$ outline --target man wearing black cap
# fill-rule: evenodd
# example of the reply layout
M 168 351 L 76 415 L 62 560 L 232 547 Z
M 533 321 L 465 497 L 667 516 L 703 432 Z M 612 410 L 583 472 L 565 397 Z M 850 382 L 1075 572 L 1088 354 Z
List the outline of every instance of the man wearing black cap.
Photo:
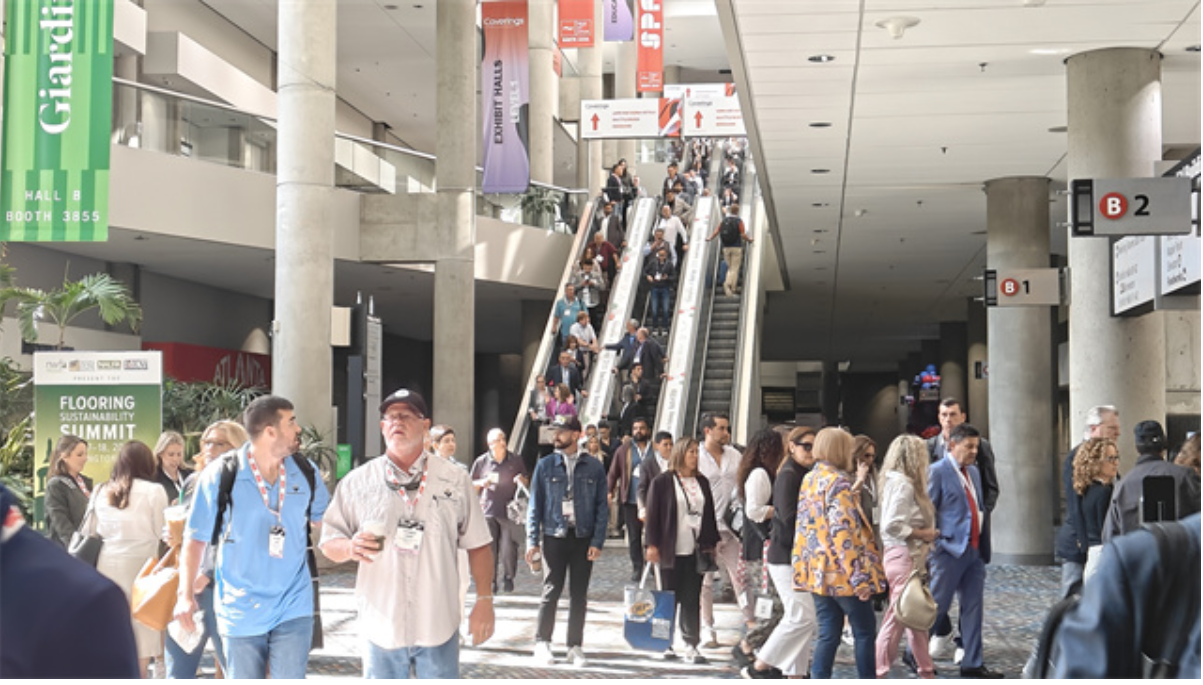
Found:
M 327 511 L 319 548 L 334 562 L 357 561 L 356 597 L 364 646 L 364 676 L 371 678 L 409 678 L 412 670 L 418 678 L 459 678 L 459 628 L 462 605 L 457 582 L 447 582 L 458 576 L 457 548 L 467 550 L 471 573 L 477 588 L 476 602 L 469 617 L 469 631 L 477 645 L 491 637 L 495 623 L 492 603 L 493 561 L 490 533 L 467 472 L 448 460 L 430 456 L 422 447 L 431 424 L 425 400 L 417 393 L 403 388 L 386 397 L 379 407 L 386 454 L 357 467 L 341 481 Z
M 532 480 L 527 526 L 528 546 L 526 561 L 533 565 L 542 556 L 544 581 L 536 635 L 535 660 L 542 664 L 555 663 L 550 644 L 558 602 L 568 571 L 572 574 L 568 631 L 567 636 L 568 662 L 582 668 L 587 662 L 582 647 L 588 588 L 593 562 L 600 557 L 609 516 L 604 467 L 597 458 L 580 452 L 577 441 L 582 427 L 575 416 L 560 416 L 555 422 L 554 452 L 538 462 Z
M 1140 508 L 1145 478 L 1168 475 L 1173 481 L 1176 503 L 1175 520 L 1200 511 L 1200 493 L 1199 482 L 1193 471 L 1179 465 L 1165 461 L 1166 437 L 1160 422 L 1151 420 L 1139 422 L 1134 428 L 1136 447 L 1140 455 L 1134 467 L 1115 486 L 1103 530 L 1104 544 L 1115 537 L 1141 528 Z

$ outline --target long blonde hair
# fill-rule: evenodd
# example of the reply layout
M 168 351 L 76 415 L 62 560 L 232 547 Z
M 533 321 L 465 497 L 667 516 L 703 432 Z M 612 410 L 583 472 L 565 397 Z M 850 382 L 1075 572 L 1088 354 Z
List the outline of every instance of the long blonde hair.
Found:
M 884 487 L 889 473 L 894 472 L 900 473 L 911 483 L 916 501 L 926 521 L 934 522 L 934 508 L 927 491 L 929 457 L 925 442 L 920 438 L 911 434 L 903 434 L 894 439 L 889 447 L 880 471 L 878 492 L 884 492 Z

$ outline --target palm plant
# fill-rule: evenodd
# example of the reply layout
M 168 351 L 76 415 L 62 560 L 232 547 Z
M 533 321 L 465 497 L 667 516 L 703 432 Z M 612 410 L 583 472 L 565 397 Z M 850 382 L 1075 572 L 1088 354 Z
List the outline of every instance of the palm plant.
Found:
M 16 302 L 16 313 L 22 338 L 28 342 L 38 342 L 37 322 L 50 320 L 59 328 L 55 349 L 63 349 L 66 327 L 80 315 L 95 310 L 106 324 L 111 325 L 126 322 L 136 331 L 142 318 L 141 308 L 131 295 L 127 287 L 107 274 L 101 273 L 86 276 L 75 282 L 65 276 L 63 287 L 50 291 L 9 285 L 0 290 L 0 306 L 10 300 Z M 11 267 L 8 276 L 11 281 Z
M 14 494 L 18 505 L 27 516 L 30 512 L 32 497 L 33 454 L 32 443 L 31 416 L 26 416 L 0 436 L 0 482 Z
M 535 186 L 531 186 L 521 197 L 520 203 L 527 225 L 547 228 L 548 217 L 554 217 L 555 211 L 559 204 L 559 198 L 549 189 Z
M 186 443 L 185 450 L 187 454 L 195 454 L 199 448 L 199 439 L 206 427 L 216 421 L 226 419 L 237 420 L 247 405 L 262 393 L 263 389 L 243 387 L 234 382 L 221 383 L 203 382 L 185 382 L 167 378 L 164 382 L 162 404 L 162 423 L 164 430 L 175 430 L 184 436 Z

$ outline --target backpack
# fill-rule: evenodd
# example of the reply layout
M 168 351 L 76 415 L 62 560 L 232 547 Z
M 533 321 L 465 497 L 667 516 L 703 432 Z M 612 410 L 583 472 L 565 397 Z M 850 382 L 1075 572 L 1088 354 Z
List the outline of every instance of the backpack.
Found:
M 742 236 L 740 230 L 741 221 L 737 216 L 729 215 L 722 220 L 720 231 L 720 237 L 724 246 L 735 246 L 739 244 Z
M 314 467 L 308 459 L 298 454 L 289 457 L 302 473 L 309 487 L 309 498 L 305 513 L 307 552 L 307 564 L 310 574 L 313 594 L 314 618 L 311 649 L 319 649 L 323 647 L 323 632 L 320 610 L 320 597 L 316 557 L 312 545 L 311 524 L 310 520 L 312 503 L 315 493 L 316 475 Z M 239 452 L 233 451 L 220 457 L 221 463 L 221 471 L 217 496 L 217 509 L 210 544 L 215 547 L 219 544 L 225 512 L 232 503 L 231 495 L 236 476 L 240 468 Z

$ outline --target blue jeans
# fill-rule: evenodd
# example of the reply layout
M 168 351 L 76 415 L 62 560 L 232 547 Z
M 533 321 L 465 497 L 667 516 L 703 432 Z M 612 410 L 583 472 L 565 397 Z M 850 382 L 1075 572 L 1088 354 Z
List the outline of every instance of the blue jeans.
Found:
M 369 641 L 365 641 L 364 660 L 364 677 L 371 679 L 407 679 L 411 677 L 411 668 L 417 679 L 459 679 L 459 651 L 458 634 L 453 634 L 449 640 L 440 646 L 432 647 L 405 647 L 389 650 L 378 647 Z
M 876 677 L 875 660 L 875 640 L 876 622 L 871 602 L 863 602 L 855 597 L 832 597 L 815 594 L 813 598 L 819 630 L 819 635 L 814 649 L 811 670 L 811 679 L 830 679 L 835 655 L 840 643 L 844 617 L 848 617 L 855 640 L 855 657 L 859 679 L 872 679 Z
M 305 679 L 313 629 L 312 615 L 283 622 L 266 634 L 242 637 L 224 636 L 228 666 L 227 677 L 233 679 L 265 679 L 269 664 L 272 679 Z
M 165 650 L 168 679 L 195 679 L 203 656 L 206 643 L 210 637 L 213 641 L 215 656 L 223 671 L 227 668 L 222 640 L 217 631 L 216 619 L 213 603 L 213 584 L 211 581 L 200 593 L 196 595 L 198 606 L 204 613 L 203 620 L 203 635 L 193 654 L 187 653 L 165 632 Z
M 669 300 L 669 288 L 665 287 L 653 287 L 651 291 L 651 319 L 653 327 L 667 328 L 671 315 Z

